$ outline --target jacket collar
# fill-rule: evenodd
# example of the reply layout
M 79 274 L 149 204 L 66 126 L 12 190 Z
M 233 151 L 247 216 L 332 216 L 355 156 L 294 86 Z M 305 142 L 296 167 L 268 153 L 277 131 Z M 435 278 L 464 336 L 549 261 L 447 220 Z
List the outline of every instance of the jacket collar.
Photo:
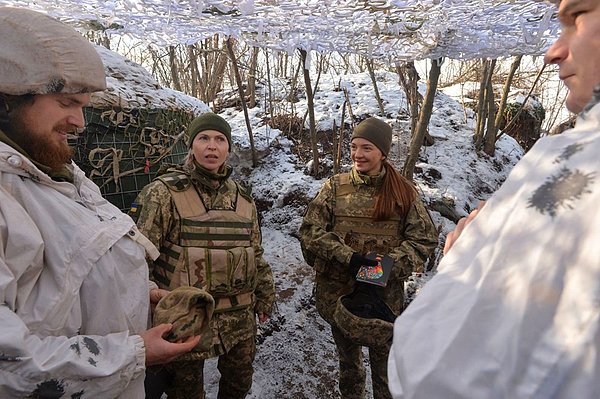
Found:
M 225 164 L 216 172 L 212 172 L 195 163 L 193 167 L 188 166 L 186 172 L 190 175 L 192 180 L 204 187 L 210 190 L 217 190 L 230 176 L 233 170 L 231 166 Z
M 596 105 L 600 103 L 600 84 L 594 88 L 590 102 L 587 104 L 583 111 L 582 110 L 581 116 L 585 119 L 586 114 Z
M 385 174 L 385 169 L 383 166 L 379 174 L 372 176 L 365 174 L 359 172 L 353 167 L 351 171 L 351 177 L 353 185 L 365 185 L 375 187 L 379 187 L 382 185 Z

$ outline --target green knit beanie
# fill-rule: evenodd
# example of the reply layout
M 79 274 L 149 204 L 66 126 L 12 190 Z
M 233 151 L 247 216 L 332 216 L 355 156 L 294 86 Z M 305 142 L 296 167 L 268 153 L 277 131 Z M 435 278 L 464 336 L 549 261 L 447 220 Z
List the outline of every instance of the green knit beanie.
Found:
M 231 138 L 231 127 L 227 121 L 215 113 L 209 112 L 203 114 L 192 121 L 187 129 L 188 141 L 188 146 L 191 148 L 194 139 L 198 133 L 208 130 L 215 130 L 224 134 L 228 140 L 229 148 L 229 152 L 231 152 L 232 145 Z
M 358 124 L 354 130 L 351 137 L 351 141 L 356 138 L 362 138 L 372 142 L 386 157 L 390 151 L 392 140 L 392 129 L 389 124 L 375 117 L 369 117 Z

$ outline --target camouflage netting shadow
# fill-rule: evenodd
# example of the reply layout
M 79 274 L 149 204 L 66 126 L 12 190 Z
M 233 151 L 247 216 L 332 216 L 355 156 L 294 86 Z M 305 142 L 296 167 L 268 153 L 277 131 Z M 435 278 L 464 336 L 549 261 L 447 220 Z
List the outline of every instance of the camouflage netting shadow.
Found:
M 193 113 L 181 110 L 136 108 L 128 109 L 118 107 L 106 108 L 89 107 L 84 110 L 87 123 L 86 131 L 73 142 L 75 149 L 74 160 L 99 187 L 102 194 L 106 199 L 123 211 L 127 211 L 141 189 L 153 179 L 162 163 L 181 163 L 187 153 L 185 134 L 186 127 L 194 117 Z

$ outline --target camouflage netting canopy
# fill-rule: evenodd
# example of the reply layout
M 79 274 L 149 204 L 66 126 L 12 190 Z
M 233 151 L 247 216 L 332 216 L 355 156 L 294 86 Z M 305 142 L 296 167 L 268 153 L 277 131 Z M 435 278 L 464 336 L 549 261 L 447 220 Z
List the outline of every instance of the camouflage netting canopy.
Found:
M 190 121 L 196 116 L 209 110 L 207 106 L 199 100 L 167 88 L 162 88 L 144 68 L 107 49 L 98 46 L 97 50 L 102 57 L 107 77 L 108 88 L 105 92 L 93 93 L 91 105 L 85 109 L 86 123 L 85 134 L 71 139 L 76 149 L 75 161 L 99 187 L 104 197 L 122 210 L 127 210 L 141 189 L 153 179 L 162 163 L 180 163 L 187 153 L 185 131 Z
M 558 25 L 554 6 L 542 1 L 525 0 L 290 0 L 62 0 L 0 0 L 0 4 L 26 7 L 43 11 L 85 30 L 101 29 L 114 34 L 124 34 L 160 46 L 195 43 L 217 33 L 242 39 L 253 45 L 291 52 L 298 48 L 323 52 L 338 52 L 348 54 L 358 54 L 392 63 L 429 58 L 447 57 L 456 59 L 495 58 L 521 54 L 541 54 L 557 36 Z

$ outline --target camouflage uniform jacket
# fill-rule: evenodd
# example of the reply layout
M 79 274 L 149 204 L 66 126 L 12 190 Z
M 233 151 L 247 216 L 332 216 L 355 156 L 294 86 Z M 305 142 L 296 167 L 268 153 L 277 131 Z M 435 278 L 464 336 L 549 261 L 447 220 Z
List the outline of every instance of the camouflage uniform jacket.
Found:
M 272 273 L 270 267 L 262 257 L 261 235 L 256 208 L 252 199 L 245 190 L 229 178 L 232 169 L 226 165 L 225 172 L 220 175 L 215 175 L 200 168 L 194 169 L 184 167 L 169 171 L 179 174 L 183 173 L 189 178 L 186 190 L 195 190 L 206 209 L 231 211 L 236 209 L 236 199 L 240 194 L 251 206 L 251 244 L 255 258 L 256 274 L 250 294 L 251 301 L 250 306 L 239 309 L 231 309 L 225 312 L 216 312 L 211 320 L 211 327 L 213 338 L 212 350 L 202 353 L 194 352 L 183 357 L 187 358 L 207 358 L 221 355 L 238 343 L 254 336 L 256 330 L 255 313 L 270 314 L 274 301 L 274 289 Z M 130 212 L 137 221 L 138 228 L 160 249 L 161 255 L 168 251 L 168 244 L 182 242 L 182 219 L 173 200 L 171 189 L 162 180 L 158 179 L 146 186 L 138 196 Z M 177 288 L 160 277 L 168 274 L 164 268 L 168 266 L 158 262 L 149 261 L 150 276 L 161 288 L 170 289 Z M 193 284 L 203 288 L 207 288 L 201 280 Z M 209 291 L 213 296 L 218 297 L 223 295 Z M 186 263 L 185 268 L 190 267 Z M 212 269 L 215 265 L 209 265 Z
M 375 199 L 383 181 L 385 169 L 377 176 L 368 176 L 353 170 L 349 173 L 337 175 L 327 180 L 317 195 L 309 205 L 300 229 L 300 236 L 304 246 L 307 250 L 317 255 L 314 266 L 317 274 L 328 279 L 348 284 L 350 290 L 353 284 L 353 279 L 348 270 L 349 261 L 354 251 L 363 254 L 370 251 L 390 254 L 395 260 L 391 276 L 386 287 L 379 293 L 397 315 L 402 309 L 402 293 L 395 292 L 402 288 L 404 280 L 414 271 L 421 271 L 425 261 L 438 242 L 438 232 L 420 198 L 416 198 L 404 219 L 396 218 L 376 223 L 371 217 L 374 207 Z

